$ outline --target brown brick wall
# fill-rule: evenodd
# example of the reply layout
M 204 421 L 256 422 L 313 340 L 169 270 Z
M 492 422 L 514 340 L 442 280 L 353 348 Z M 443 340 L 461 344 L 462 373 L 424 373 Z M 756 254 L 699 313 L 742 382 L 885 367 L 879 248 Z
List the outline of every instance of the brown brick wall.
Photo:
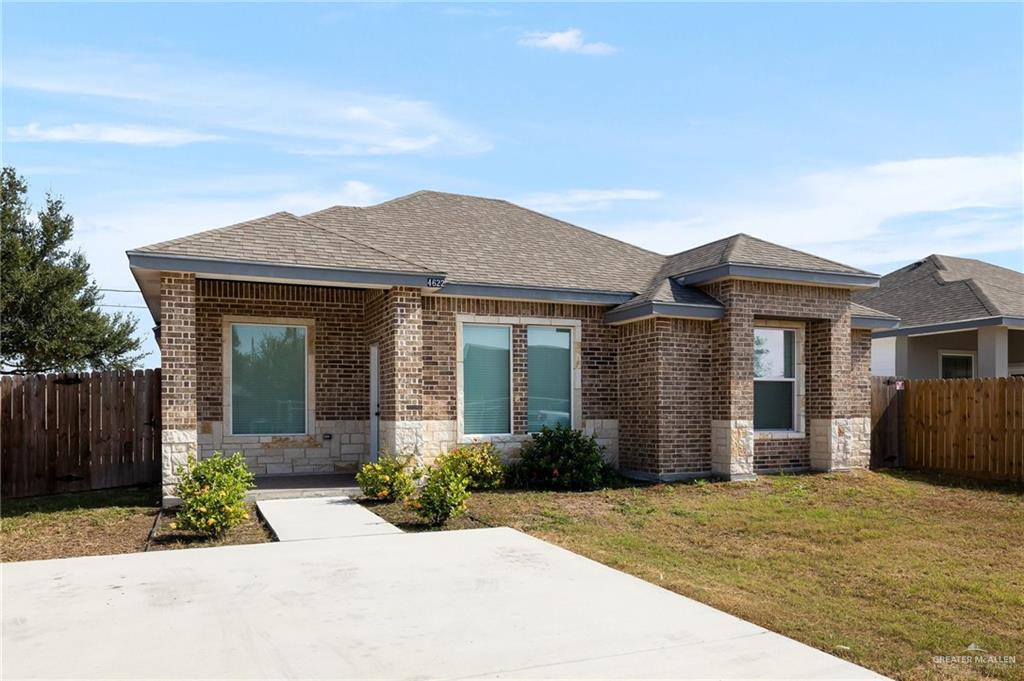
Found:
M 827 418 L 847 416 L 851 408 L 849 387 L 851 383 L 849 292 L 844 289 L 739 280 L 727 280 L 702 287 L 726 306 L 725 318 L 712 323 L 712 418 L 726 420 L 753 419 L 753 329 L 758 319 L 776 319 L 806 322 L 804 350 L 805 376 L 805 408 L 807 418 Z M 786 468 L 805 468 L 810 466 L 809 438 L 770 440 L 756 439 L 754 447 L 754 470 L 765 471 Z M 804 433 L 809 431 L 809 424 L 804 422 Z
M 601 323 L 605 308 L 598 306 L 428 296 L 422 299 L 423 351 L 423 420 L 453 420 L 457 418 L 456 374 L 457 366 L 455 336 L 457 314 L 568 319 L 581 320 L 582 408 L 583 419 L 614 419 L 618 417 L 617 402 L 617 330 Z M 526 385 L 526 326 L 514 325 L 513 330 L 513 427 L 515 433 L 525 433 L 527 424 Z
M 710 468 L 711 345 L 711 323 L 704 321 L 660 318 L 643 320 L 619 327 L 619 397 L 621 405 L 619 420 L 619 449 L 620 465 L 623 469 L 659 475 L 674 475 L 707 472 Z
M 161 349 L 161 403 L 163 428 L 170 430 L 194 430 L 197 426 L 196 378 L 197 372 L 196 339 L 202 332 L 196 328 L 196 277 L 191 274 L 163 272 L 161 277 L 160 345 Z
M 870 375 L 871 357 L 871 330 L 855 329 L 851 333 L 851 371 L 850 388 L 851 392 L 850 417 L 869 417 L 871 410 L 871 379 Z
M 223 421 L 223 316 L 266 318 L 298 318 L 315 320 L 312 334 L 315 369 L 316 420 L 362 420 L 367 418 L 369 377 L 367 344 L 364 329 L 364 290 L 353 289 L 199 279 L 196 308 L 196 344 L 198 379 L 197 391 L 199 420 L 204 421 Z

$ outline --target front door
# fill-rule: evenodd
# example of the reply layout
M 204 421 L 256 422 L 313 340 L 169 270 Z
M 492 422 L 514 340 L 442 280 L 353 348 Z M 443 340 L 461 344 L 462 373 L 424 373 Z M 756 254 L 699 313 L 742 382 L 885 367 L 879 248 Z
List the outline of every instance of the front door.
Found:
M 370 376 L 369 393 L 369 453 L 370 461 L 377 461 L 379 452 L 379 350 L 378 345 L 374 344 L 369 347 Z

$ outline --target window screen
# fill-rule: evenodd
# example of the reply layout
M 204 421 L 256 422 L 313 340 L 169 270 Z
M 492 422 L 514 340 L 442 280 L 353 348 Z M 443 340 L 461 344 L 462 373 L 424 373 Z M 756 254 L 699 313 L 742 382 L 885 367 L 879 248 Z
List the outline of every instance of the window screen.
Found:
M 793 430 L 795 405 L 795 330 L 758 328 L 754 332 L 754 430 Z
M 300 326 L 233 324 L 231 328 L 232 340 L 231 398 L 232 434 L 300 434 L 306 431 L 306 329 Z
M 465 324 L 463 328 L 463 424 L 465 434 L 502 434 L 511 432 L 510 359 L 510 327 Z
M 528 432 L 539 432 L 543 426 L 554 427 L 559 424 L 571 426 L 571 330 L 548 327 L 529 327 L 528 332 Z

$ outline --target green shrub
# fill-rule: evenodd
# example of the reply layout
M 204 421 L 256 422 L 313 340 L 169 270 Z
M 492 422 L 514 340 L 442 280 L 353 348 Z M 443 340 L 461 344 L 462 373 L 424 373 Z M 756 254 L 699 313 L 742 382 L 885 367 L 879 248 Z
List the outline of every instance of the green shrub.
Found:
M 365 496 L 378 500 L 392 502 L 412 495 L 415 490 L 415 480 L 418 476 L 418 469 L 411 464 L 412 460 L 411 456 L 397 457 L 382 454 L 377 462 L 364 464 L 356 475 L 356 481 Z
M 412 504 L 418 515 L 435 525 L 441 525 L 449 519 L 462 514 L 466 508 L 466 501 L 470 496 L 468 489 L 469 479 L 453 466 L 439 466 L 430 469 L 425 483 L 418 497 Z
M 449 467 L 468 479 L 468 489 L 493 489 L 501 486 L 504 476 L 504 468 L 493 444 L 486 442 L 459 446 L 440 456 L 434 463 L 435 468 Z
M 237 452 L 226 458 L 220 452 L 215 452 L 212 457 L 199 461 L 190 456 L 186 464 L 177 468 L 178 481 L 174 492 L 181 500 L 181 505 L 177 510 L 175 528 L 193 531 L 212 537 L 219 537 L 249 517 L 245 499 L 246 492 L 253 486 L 254 476 L 247 468 L 242 454 Z
M 538 433 L 534 433 L 531 440 L 524 445 L 520 453 L 520 459 L 508 468 L 507 477 L 510 486 L 537 489 L 564 490 L 593 490 L 604 486 L 614 474 L 601 457 L 601 449 L 594 437 L 587 437 L 580 431 L 560 424 L 553 429 L 546 426 Z

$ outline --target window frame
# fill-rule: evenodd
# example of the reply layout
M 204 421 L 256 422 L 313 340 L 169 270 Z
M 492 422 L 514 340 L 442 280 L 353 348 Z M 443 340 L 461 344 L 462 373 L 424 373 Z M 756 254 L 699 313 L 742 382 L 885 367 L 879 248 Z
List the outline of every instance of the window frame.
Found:
M 514 431 L 514 368 L 513 325 L 509 324 L 469 321 L 464 321 L 459 323 L 459 339 L 457 351 L 458 373 L 457 399 L 460 435 L 471 438 L 482 438 L 505 437 L 511 436 Z M 508 432 L 482 433 L 465 433 L 465 341 L 464 330 L 466 326 L 497 328 L 502 328 L 506 330 L 508 338 L 509 357 L 508 370 L 509 400 L 509 428 Z
M 938 352 L 938 378 L 945 380 L 966 380 L 964 379 L 946 379 L 943 375 L 943 359 L 946 357 L 968 357 L 971 361 L 971 379 L 977 378 L 977 352 L 968 350 L 944 350 L 940 349 Z
M 222 328 L 223 353 L 222 380 L 222 415 L 225 438 L 233 438 L 235 442 L 268 437 L 306 437 L 314 432 L 313 416 L 315 412 L 315 392 L 312 388 L 315 384 L 315 358 L 313 354 L 315 327 L 314 320 L 306 319 L 243 317 L 224 316 Z M 233 365 L 232 330 L 233 326 L 261 326 L 300 327 L 304 329 L 304 409 L 304 431 L 291 433 L 235 433 L 233 417 Z
M 526 363 L 526 421 L 526 434 L 531 435 L 539 431 L 529 431 L 529 328 L 540 328 L 569 331 L 569 408 L 569 427 L 573 429 L 578 428 L 576 420 L 576 402 L 574 384 L 575 379 L 574 360 L 574 352 L 577 330 L 574 326 L 557 324 L 525 324 L 527 340 L 525 345 L 527 354 Z
M 753 413 L 756 408 L 755 399 L 752 393 L 752 424 L 755 434 L 763 434 L 769 437 L 773 435 L 803 435 L 804 430 L 800 421 L 800 396 L 799 385 L 803 351 L 801 345 L 802 340 L 799 327 L 786 325 L 774 325 L 762 322 L 753 324 L 752 333 L 756 335 L 757 330 L 772 330 L 793 333 L 793 377 L 753 377 L 752 392 L 758 382 L 789 382 L 792 396 L 791 405 L 792 405 L 791 418 L 792 428 L 778 428 L 760 429 L 753 425 L 756 421 Z M 750 367 L 753 373 L 753 356 Z

